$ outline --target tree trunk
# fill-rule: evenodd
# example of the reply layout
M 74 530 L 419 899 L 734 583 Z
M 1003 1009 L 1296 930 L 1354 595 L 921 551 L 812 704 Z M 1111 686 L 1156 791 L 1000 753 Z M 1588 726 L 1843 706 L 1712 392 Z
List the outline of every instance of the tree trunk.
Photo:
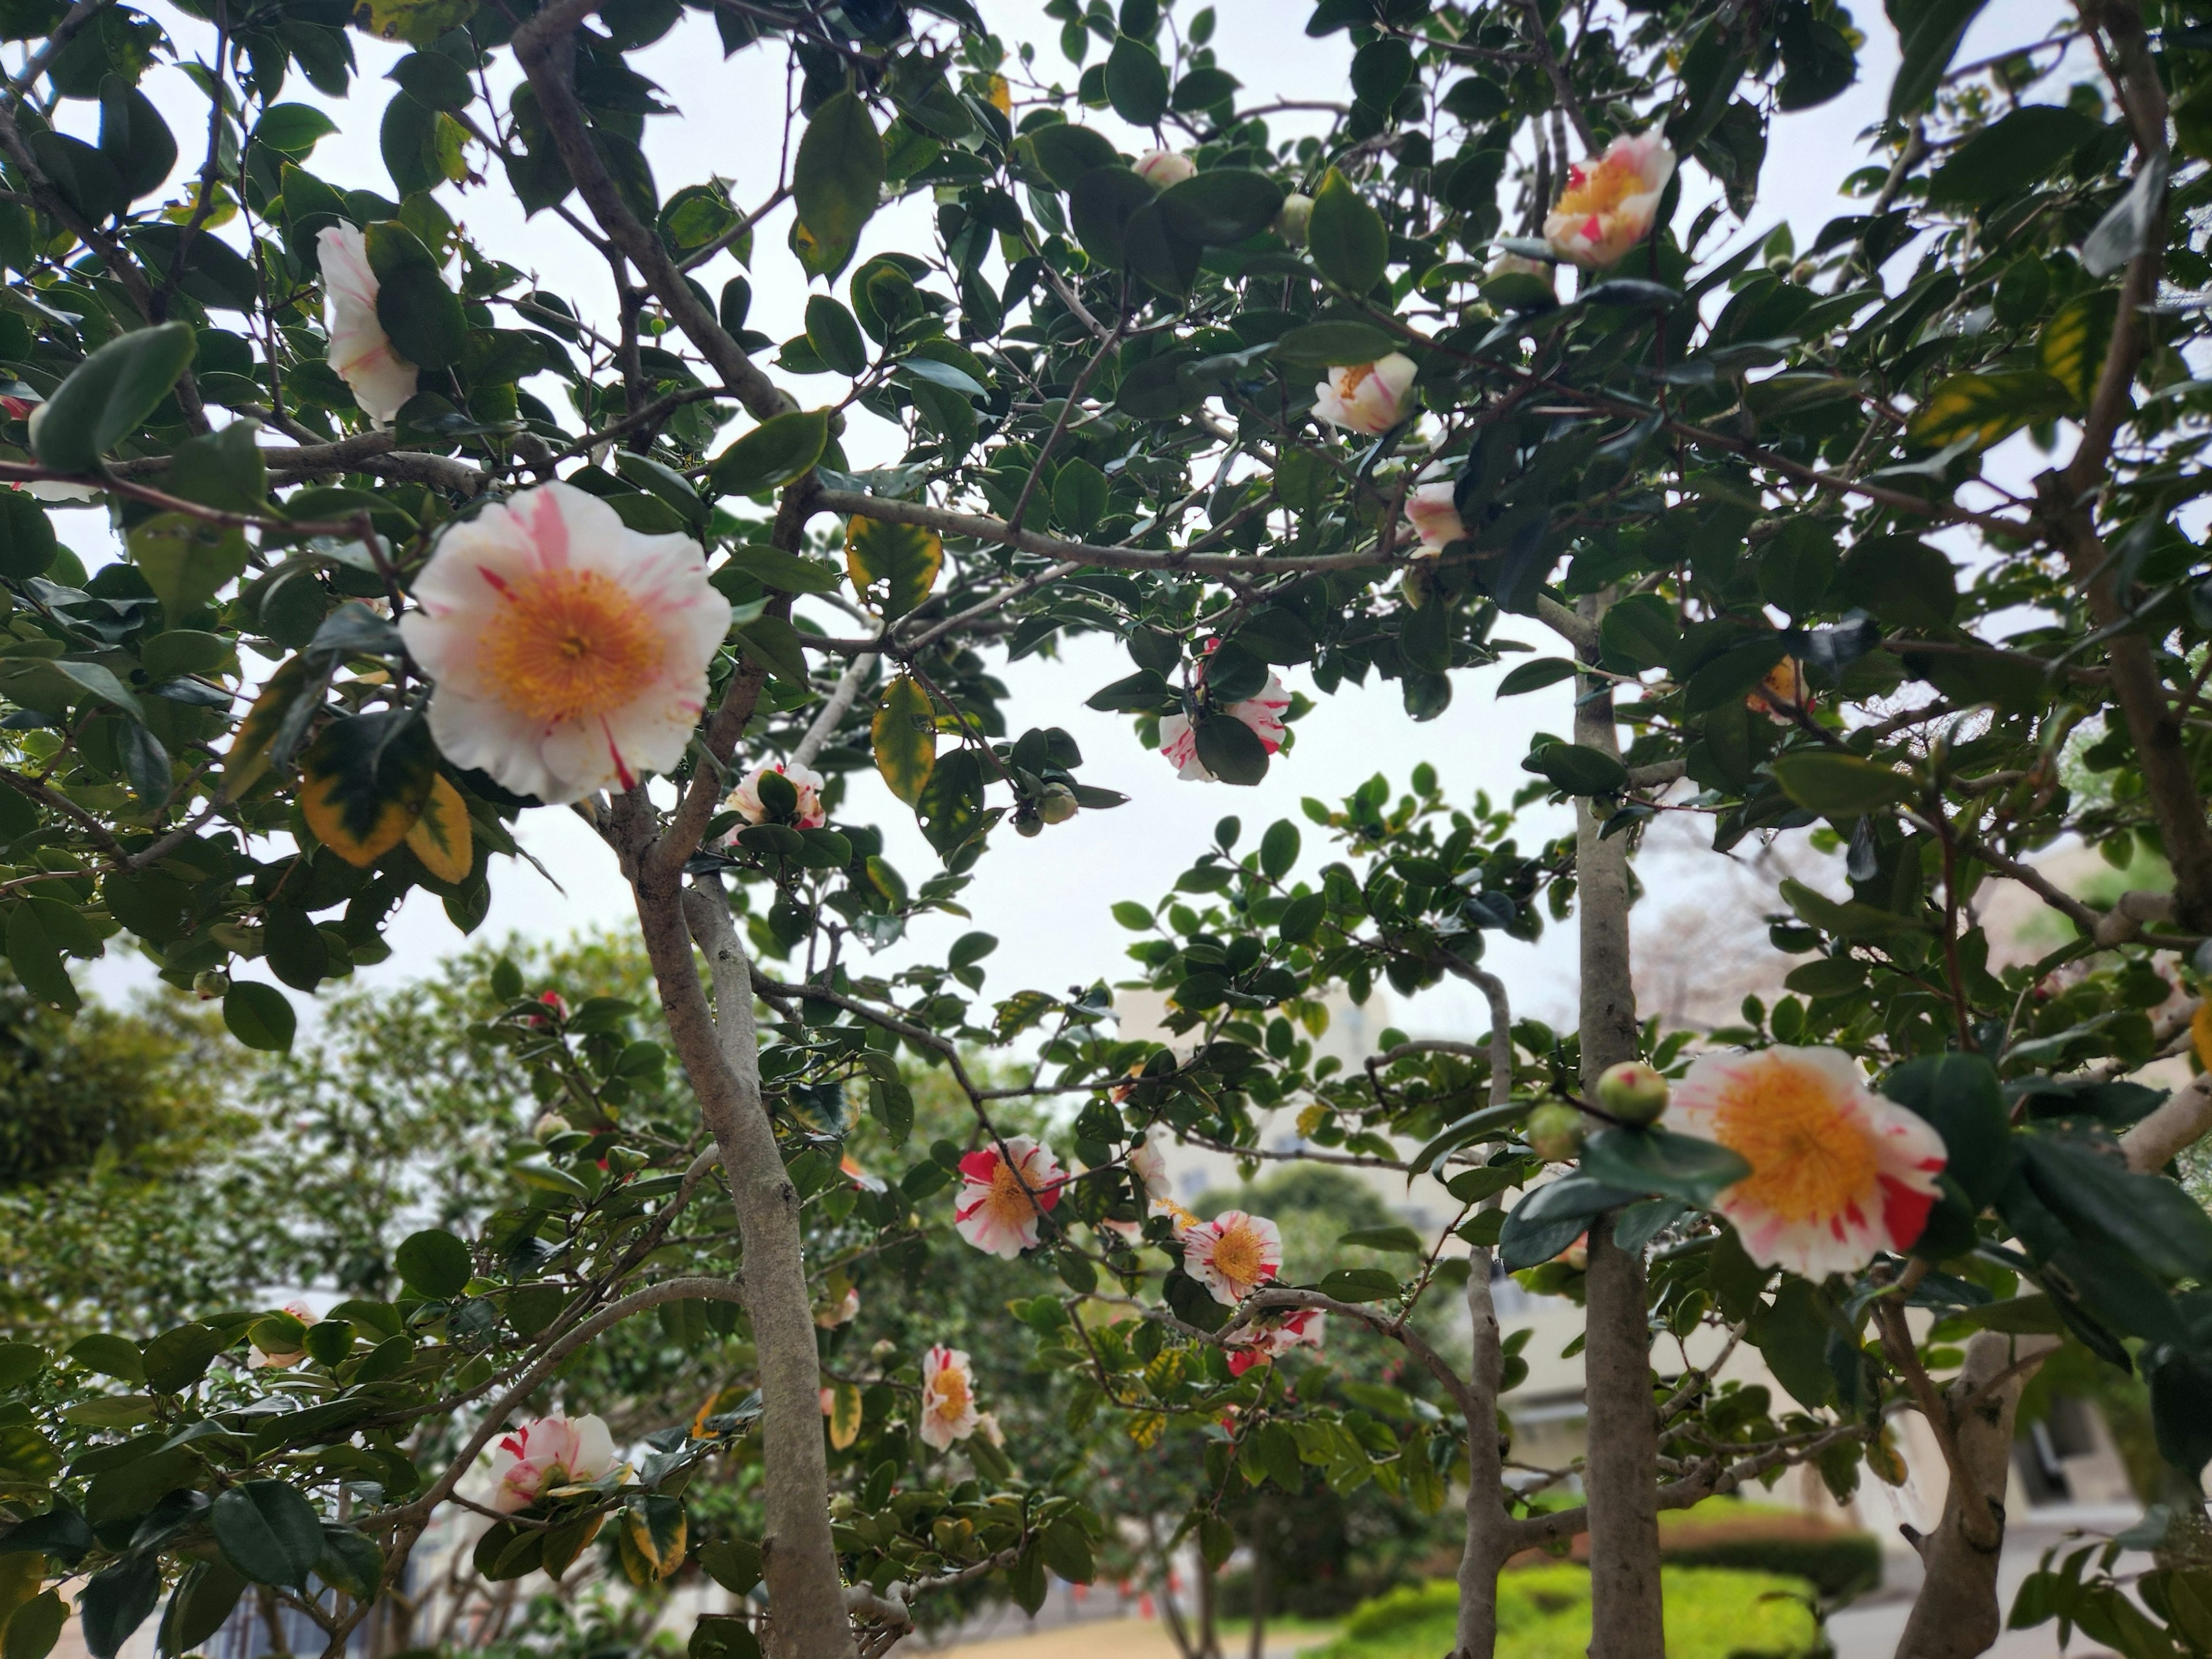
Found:
M 1267 1534 L 1272 1519 L 1270 1507 L 1263 1498 L 1255 1508 L 1255 1522 L 1251 1534 L 1252 1563 L 1250 1584 L 1251 1620 L 1248 1645 L 1248 1659 L 1264 1659 L 1269 1585 L 1268 1572 Z
M 637 907 L 674 1042 L 719 1146 L 740 1227 L 745 1304 L 758 1354 L 764 1475 L 763 1574 L 769 1595 L 769 1640 L 775 1659 L 848 1659 L 855 1651 L 829 1521 L 826 1451 L 819 1407 L 820 1369 L 799 1224 L 799 1199 L 787 1176 L 761 1097 L 749 967 L 720 889 L 696 887 L 661 902 L 641 885 Z M 709 1018 L 690 943 L 694 934 L 707 951 L 718 1018 Z
M 1906 1532 L 1923 1558 L 1925 1575 L 1894 1659 L 1970 1659 L 1994 1644 L 2002 1627 L 1997 1589 L 2015 1410 L 2029 1373 L 2014 1373 L 1967 1409 L 1967 1401 L 2014 1362 L 2010 1338 L 1984 1330 L 1971 1337 L 1959 1375 L 1942 1400 L 1966 1480 L 1951 1480 L 1937 1529 L 1923 1538 Z
M 1504 1366 L 1502 1340 L 1492 1291 L 1492 1251 L 1484 1245 L 1471 1248 L 1466 1299 L 1470 1322 L 1471 1362 L 1467 1408 L 1468 1480 L 1463 1553 L 1457 1577 L 1459 1593 L 1455 1659 L 1493 1659 L 1496 1646 L 1498 1579 L 1512 1549 L 1510 1520 L 1503 1503 L 1503 1447 L 1498 1419 Z M 1477 968 L 1466 974 L 1486 994 L 1492 1012 L 1491 1106 L 1510 1103 L 1513 1083 L 1510 1009 L 1504 986 L 1496 976 Z M 1502 1195 L 1492 1194 L 1479 1207 L 1484 1212 L 1500 1207 Z
M 1594 1634 L 1590 1651 L 1601 1659 L 1664 1659 L 1664 1632 L 1656 1515 L 1657 1429 L 1650 1362 L 1650 1337 L 1643 1257 L 1614 1246 L 1609 1215 L 1595 1218 L 1589 1232 L 1585 1368 L 1588 1444 L 1584 1477 L 1589 1521 Z M 1638 1055 L 1638 1038 L 1630 972 L 1629 872 L 1626 836 L 1600 839 L 1602 816 L 1587 799 L 1577 803 L 1577 895 L 1581 974 L 1580 1018 L 1582 1085 L 1587 1096 L 1607 1067 Z M 1612 701 L 1601 680 L 1583 684 L 1574 728 L 1576 742 L 1617 757 L 1620 752 Z M 1598 605 L 1585 599 L 1582 615 L 1595 622 Z

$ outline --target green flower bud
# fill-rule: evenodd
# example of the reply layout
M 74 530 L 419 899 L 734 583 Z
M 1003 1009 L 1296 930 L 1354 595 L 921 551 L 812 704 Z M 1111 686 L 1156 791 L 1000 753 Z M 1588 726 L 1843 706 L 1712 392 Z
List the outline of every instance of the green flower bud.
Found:
M 1583 1115 L 1577 1108 L 1559 1102 L 1538 1106 L 1529 1115 L 1525 1135 L 1533 1150 L 1548 1163 L 1571 1162 L 1578 1153 L 1583 1141 Z
M 1626 1123 L 1644 1127 L 1656 1121 L 1664 1114 L 1670 1097 L 1668 1079 L 1647 1062 L 1623 1061 L 1607 1069 L 1599 1079 L 1596 1090 L 1599 1104 L 1608 1113 Z
M 1038 803 L 1038 813 L 1044 823 L 1054 824 L 1066 822 L 1076 815 L 1079 806 L 1073 793 L 1066 786 L 1056 783 L 1047 786 Z
M 1310 222 L 1314 204 L 1311 197 L 1294 192 L 1286 197 L 1274 222 L 1274 229 L 1291 246 L 1303 246 L 1306 243 Z

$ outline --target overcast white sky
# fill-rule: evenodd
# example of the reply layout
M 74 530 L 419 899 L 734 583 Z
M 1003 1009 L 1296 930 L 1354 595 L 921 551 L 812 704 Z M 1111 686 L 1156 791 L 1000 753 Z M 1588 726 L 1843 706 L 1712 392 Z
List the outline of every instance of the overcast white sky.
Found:
M 1248 845 L 1275 816 L 1297 817 L 1301 796 L 1333 800 L 1377 770 L 1401 788 L 1415 763 L 1428 759 L 1455 801 L 1483 788 L 1503 799 L 1528 780 L 1518 763 L 1533 731 L 1569 726 L 1565 686 L 1501 702 L 1493 696 L 1499 669 L 1457 672 L 1452 708 L 1425 726 L 1406 718 L 1395 684 L 1341 690 L 1298 725 L 1297 746 L 1252 790 L 1178 781 L 1161 758 L 1139 748 L 1126 719 L 1088 711 L 1084 698 L 1131 666 L 1116 645 L 1094 638 L 1069 643 L 1059 661 L 1033 658 L 1003 669 L 1013 728 L 1058 724 L 1075 734 L 1086 756 L 1082 777 L 1133 798 L 1114 812 L 1086 812 L 1031 841 L 1001 833 L 967 895 L 975 920 L 930 921 L 882 960 L 893 964 L 943 946 L 972 925 L 1000 938 L 987 989 L 995 998 L 1027 986 L 1054 989 L 1121 975 L 1126 934 L 1107 914 L 1115 899 L 1157 900 L 1229 813 L 1243 818 Z M 740 205 L 764 200 L 775 186 L 787 91 L 782 52 L 771 45 L 723 61 L 710 21 L 691 11 L 672 35 L 633 59 L 684 112 L 648 121 L 645 145 L 664 194 L 713 173 L 727 179 Z M 1858 0 L 1858 26 L 1869 34 L 1859 83 L 1830 105 L 1776 123 L 1749 236 L 1790 222 L 1802 247 L 1832 216 L 1853 210 L 1837 187 L 1869 159 L 1862 134 L 1879 117 L 1896 63 L 1895 39 L 1877 3 Z M 478 938 L 553 937 L 629 919 L 629 895 L 604 849 L 567 811 L 547 809 L 524 814 L 520 837 L 559 879 L 562 892 L 520 862 L 495 868 L 491 913 Z M 1310 9 L 1286 0 L 1217 0 L 1218 59 L 1245 83 L 1244 100 L 1343 97 L 1347 37 L 1309 40 L 1298 26 Z M 610 296 L 603 265 L 550 213 L 526 222 L 495 174 L 490 188 L 441 193 L 450 212 L 499 258 L 537 270 L 549 287 L 602 307 Z M 314 152 L 312 170 L 341 187 L 391 191 L 374 137 L 388 84 L 377 79 L 400 52 L 352 34 L 362 72 L 351 104 L 326 100 L 295 79 L 283 95 L 325 106 L 342 127 Z M 1490 964 L 1509 976 L 1522 1010 L 1555 1019 L 1572 1008 L 1572 929 L 1555 929 L 1536 947 L 1494 941 Z M 801 331 L 807 286 L 786 246 L 787 207 L 762 226 L 754 258 L 752 325 L 780 339 Z M 393 921 L 392 961 L 361 976 L 383 982 L 415 975 L 462 942 L 434 897 L 418 893 Z M 915 882 L 936 866 L 908 815 L 871 774 L 855 779 L 842 816 L 885 825 L 892 860 Z M 2061 9 L 2056 0 L 2011 0 L 1987 9 L 1961 49 L 1960 63 L 2041 36 Z M 1007 44 L 1036 39 L 1038 77 L 1073 82 L 1052 23 L 1035 3 L 980 0 L 981 11 Z M 910 200 L 879 215 L 866 230 L 859 254 L 934 246 L 926 204 Z M 1483 1023 L 1473 997 L 1445 987 L 1399 1016 L 1409 1026 L 1441 1032 Z M 174 69 L 148 77 L 191 161 L 197 95 Z M 88 564 L 115 556 L 100 514 L 78 511 L 58 521 Z M 112 995 L 151 980 L 143 961 L 117 953 L 92 967 L 90 983 Z M 861 465 L 896 454 L 889 430 L 858 411 L 848 445 Z M 847 384 L 836 376 L 791 377 L 773 370 L 804 404 L 834 401 Z M 1694 864 L 1675 858 L 1644 872 L 1676 899 Z M 1539 808 L 1528 816 L 1524 847 L 1565 828 L 1565 812 Z M 1556 643 L 1534 623 L 1513 619 L 1498 631 L 1556 655 Z M 97 106 L 65 105 L 59 125 L 90 137 Z M 159 9 L 187 51 L 209 49 L 188 20 Z M 712 292 L 738 268 L 727 255 L 699 273 Z M 1127 149 L 1146 147 L 1109 114 L 1093 114 Z M 1304 821 L 1309 867 L 1326 855 L 1320 834 Z M 1692 200 L 1716 193 L 1692 167 Z M 1310 693 L 1310 682 L 1294 668 L 1285 678 Z

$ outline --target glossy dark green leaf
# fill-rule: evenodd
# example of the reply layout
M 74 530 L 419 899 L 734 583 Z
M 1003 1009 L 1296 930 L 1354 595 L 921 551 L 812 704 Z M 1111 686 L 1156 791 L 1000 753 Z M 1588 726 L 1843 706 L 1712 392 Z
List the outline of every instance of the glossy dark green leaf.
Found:
M 1914 786 L 1911 778 L 1887 765 L 1844 751 L 1806 748 L 1775 758 L 1770 769 L 1785 793 L 1801 805 L 1839 823 L 1881 810 L 1908 798 Z
M 1359 295 L 1367 293 L 1382 276 L 1388 263 L 1389 236 L 1381 214 L 1333 167 L 1316 191 L 1307 242 L 1316 266 L 1337 287 Z
M 1200 763 L 1218 781 L 1247 787 L 1256 785 L 1265 777 L 1269 763 L 1267 750 L 1250 727 L 1232 715 L 1219 714 L 1202 717 L 1195 729 L 1196 754 Z
M 789 411 L 772 417 L 732 443 L 711 463 L 707 478 L 710 487 L 720 494 L 746 495 L 780 487 L 812 469 L 828 443 L 828 417 L 825 410 Z
M 1368 323 L 1349 319 L 1333 319 L 1300 325 L 1287 331 L 1275 342 L 1276 356 L 1285 362 L 1318 368 L 1372 362 L 1398 349 L 1401 343 L 1395 337 Z
M 1997 118 L 1954 149 L 1928 180 L 1928 203 L 1935 208 L 1973 208 L 2045 181 L 2054 168 L 2100 133 L 2100 124 L 2064 104 L 2028 104 Z
M 793 171 L 793 191 L 800 221 L 823 245 L 849 246 L 877 210 L 884 173 L 883 143 L 863 100 L 849 91 L 840 91 L 823 102 L 809 122 L 799 144 Z
M 287 999 L 274 987 L 256 981 L 236 981 L 230 987 L 223 997 L 223 1018 L 226 1027 L 246 1047 L 263 1051 L 283 1052 L 289 1050 L 296 1028 L 296 1016 Z
M 1072 124 L 1055 124 L 1040 127 L 1024 138 L 1033 149 L 1038 162 L 1053 184 L 1064 191 L 1071 188 L 1079 177 L 1095 168 L 1120 166 L 1121 159 L 1112 143 L 1094 129 Z
M 77 1598 L 76 1611 L 87 1652 L 94 1659 L 114 1659 L 130 1637 L 157 1606 L 161 1585 L 161 1556 L 155 1549 L 137 1550 L 92 1575 Z M 8 1641 L 12 1647 L 15 1637 L 11 1619 Z
M 228 1346 L 222 1331 L 206 1324 L 187 1323 L 164 1332 L 147 1343 L 142 1355 L 146 1382 L 152 1389 L 163 1394 L 179 1394 L 198 1381 L 216 1356 Z
M 1206 170 L 1170 186 L 1158 198 L 1158 210 L 1170 228 L 1193 243 L 1208 246 L 1225 246 L 1242 241 L 1268 228 L 1282 208 L 1283 187 L 1262 173 L 1234 167 Z
M 252 1583 L 303 1588 L 324 1548 L 322 1523 L 313 1504 L 289 1483 L 275 1480 L 254 1480 L 228 1489 L 216 1496 L 209 1517 L 216 1541 L 230 1565 Z
M 394 1252 L 393 1267 L 407 1286 L 422 1297 L 436 1300 L 451 1299 L 462 1291 L 473 1273 L 472 1259 L 466 1243 L 443 1229 L 426 1229 L 410 1235 Z
M 1585 1174 L 1614 1187 L 1662 1194 L 1698 1206 L 1708 1206 L 1720 1191 L 1752 1173 L 1750 1164 L 1738 1154 L 1718 1143 L 1659 1128 L 1608 1127 L 1589 1137 L 1583 1146 L 1581 1164 Z
M 1988 0 L 1886 0 L 1886 9 L 1899 36 L 1900 64 L 1890 95 L 1888 112 L 1893 118 L 1903 118 L 1925 107 L 1935 94 L 1966 32 Z
M 194 356 L 197 343 L 191 326 L 182 323 L 167 323 L 122 334 L 92 354 L 70 374 L 48 401 L 33 443 L 40 463 L 56 471 L 80 474 L 92 471 L 99 458 L 137 429 L 175 384 Z
M 805 306 L 806 338 L 823 363 L 833 371 L 849 377 L 860 375 L 868 365 L 867 344 L 853 314 L 834 297 L 822 294 L 809 297 Z
M 295 160 L 308 155 L 320 140 L 339 131 L 337 125 L 325 112 L 311 105 L 287 101 L 268 106 L 254 126 L 253 142 Z M 465 76 L 450 59 L 438 59 L 461 78 L 465 88 Z
M 1572 659 L 1561 658 L 1539 658 L 1516 665 L 1499 680 L 1496 696 L 1501 697 L 1527 694 L 1573 678 L 1577 666 Z
M 137 87 L 118 76 L 109 75 L 102 80 L 100 93 L 101 111 L 98 149 L 113 168 L 126 198 L 134 201 L 161 188 L 176 163 L 179 150 L 173 137 L 155 105 Z
M 1595 1216 L 1635 1201 L 1650 1189 L 1640 1184 L 1623 1189 L 1576 1173 L 1547 1183 L 1525 1195 L 1505 1218 L 1498 1240 L 1499 1258 L 1510 1271 L 1534 1267 L 1555 1258 L 1586 1231 Z
M 58 544 L 51 519 L 38 501 L 25 491 L 0 491 L 0 576 L 19 581 L 46 574 L 54 562 Z
M 377 299 L 377 315 L 396 352 L 423 369 L 444 369 L 460 362 L 468 347 L 469 325 L 462 303 L 433 268 L 410 264 L 380 280 Z
M 1107 97 L 1117 114 L 1135 126 L 1150 128 L 1157 125 L 1165 112 L 1170 100 L 1170 80 L 1157 52 L 1148 43 L 1123 34 L 1116 39 L 1106 62 L 1104 81 Z
M 1585 796 L 1616 793 L 1628 784 L 1626 768 L 1617 759 L 1588 745 L 1553 743 L 1533 751 L 1522 763 L 1523 769 L 1544 776 L 1564 793 Z
M 198 1649 L 221 1629 L 246 1589 L 247 1581 L 223 1559 L 197 1562 L 177 1583 L 161 1626 L 161 1650 L 167 1653 L 191 1653 Z
M 738 572 L 768 587 L 791 593 L 818 593 L 834 591 L 843 584 L 844 575 L 833 568 L 763 545 L 748 544 L 732 548 L 723 568 Z

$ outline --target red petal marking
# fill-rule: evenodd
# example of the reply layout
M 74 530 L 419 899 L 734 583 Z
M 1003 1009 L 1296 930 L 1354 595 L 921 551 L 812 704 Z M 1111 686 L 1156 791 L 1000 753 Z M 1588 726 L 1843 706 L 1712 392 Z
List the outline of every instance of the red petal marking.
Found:
M 568 527 L 556 498 L 549 489 L 532 492 L 525 527 L 534 544 L 539 567 L 544 569 L 565 568 L 569 561 L 569 539 Z
M 1241 1348 L 1232 1351 L 1228 1357 L 1227 1363 L 1233 1377 L 1240 1376 L 1254 1366 L 1263 1362 L 1263 1356 L 1255 1349 Z
M 511 589 L 503 578 L 488 567 L 479 565 L 478 573 L 501 597 L 512 599 L 514 596 Z
M 603 716 L 601 723 L 603 733 L 607 742 L 611 757 L 616 768 L 619 783 L 623 790 L 627 791 L 636 787 L 637 780 L 628 767 L 606 722 Z
M 1886 1174 L 1879 1178 L 1884 1194 L 1884 1224 L 1894 1249 L 1907 1249 L 1921 1237 L 1936 1198 Z
M 1580 165 L 1571 165 L 1568 177 L 1570 188 L 1580 188 L 1587 182 L 1587 176 Z
M 1598 216 L 1593 214 L 1586 221 L 1582 232 L 1584 237 L 1594 242 L 1602 240 L 1602 228 Z
M 988 1185 L 992 1182 L 999 1164 L 999 1155 L 995 1148 L 985 1147 L 968 1153 L 961 1158 L 959 1165 L 960 1171 L 964 1179 Z

